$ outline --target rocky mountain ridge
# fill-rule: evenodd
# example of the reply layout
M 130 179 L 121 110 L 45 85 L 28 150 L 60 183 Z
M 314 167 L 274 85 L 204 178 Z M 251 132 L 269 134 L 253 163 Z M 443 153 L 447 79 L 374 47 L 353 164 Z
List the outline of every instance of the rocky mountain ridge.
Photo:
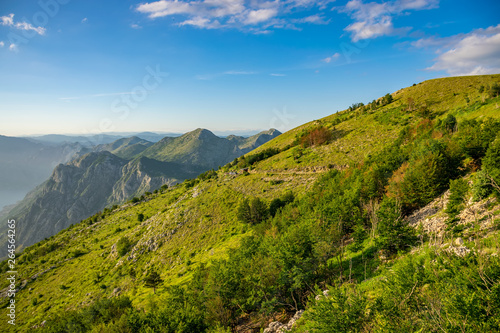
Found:
M 280 134 L 274 130 L 265 132 L 247 139 L 241 138 L 237 143 L 248 145 L 242 151 L 234 141 L 215 136 L 211 131 L 199 129 L 177 138 L 167 137 L 155 144 L 136 137 L 120 139 L 111 143 L 96 146 L 87 154 L 83 148 L 79 156 L 66 164 L 59 164 L 54 170 L 50 178 L 30 192 L 25 199 L 8 211 L 4 219 L 13 218 L 19 221 L 19 226 L 17 242 L 19 247 L 25 247 L 51 236 L 73 224 L 112 205 L 119 204 L 148 192 L 152 192 L 164 185 L 170 186 L 196 176 L 200 173 L 227 163 L 240 156 L 249 149 Z M 7 246 L 1 246 L 0 257 L 4 257 Z M 6 242 L 5 234 L 0 244 Z

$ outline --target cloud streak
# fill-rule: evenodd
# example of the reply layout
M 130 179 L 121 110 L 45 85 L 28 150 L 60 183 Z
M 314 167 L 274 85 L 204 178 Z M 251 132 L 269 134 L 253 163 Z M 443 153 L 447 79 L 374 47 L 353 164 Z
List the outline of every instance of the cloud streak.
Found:
M 33 31 L 38 34 L 40 35 L 44 35 L 46 31 L 46 29 L 42 27 L 36 27 L 29 23 L 25 22 L 15 22 L 14 19 L 14 15 L 13 13 L 9 14 L 10 15 L 0 17 L 0 25 L 7 26 L 20 30 L 29 31 Z
M 414 47 L 435 49 L 435 51 L 438 55 L 433 65 L 427 68 L 427 70 L 436 71 L 444 71 L 452 76 L 471 75 L 494 74 L 500 73 L 500 24 L 483 29 L 476 29 L 469 33 L 456 35 L 444 38 L 437 38 L 433 37 L 418 40 L 412 44 Z
M 313 8 L 326 9 L 328 4 L 335 0 L 314 1 L 310 0 L 295 0 L 275 1 L 253 0 L 249 1 L 241 0 L 187 0 L 183 1 L 167 0 L 161 0 L 139 4 L 134 10 L 146 15 L 151 19 L 155 19 L 170 16 L 180 16 L 182 21 L 176 25 L 181 26 L 192 26 L 203 29 L 209 29 L 234 28 L 258 34 L 267 33 L 269 28 L 276 28 L 297 29 L 296 24 L 325 24 L 329 22 L 319 15 L 297 17 L 303 12 L 307 12 Z M 293 18 L 289 17 L 293 14 Z
M 340 57 L 340 53 L 336 53 L 331 56 L 324 59 L 322 61 L 326 63 L 329 63 L 339 58 Z
M 345 6 L 340 8 L 339 11 L 347 14 L 355 21 L 344 29 L 344 30 L 350 33 L 353 42 L 357 42 L 361 40 L 370 39 L 388 35 L 392 35 L 405 32 L 411 29 L 411 27 L 394 28 L 393 17 L 406 14 L 410 11 L 438 8 L 439 0 L 404 0 L 388 1 L 380 3 L 374 2 L 365 3 L 361 0 L 350 0 Z

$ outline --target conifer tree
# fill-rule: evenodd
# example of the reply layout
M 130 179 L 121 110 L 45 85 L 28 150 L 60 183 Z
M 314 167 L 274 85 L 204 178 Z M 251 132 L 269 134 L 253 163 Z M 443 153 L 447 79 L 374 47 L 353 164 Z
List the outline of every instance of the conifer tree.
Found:
M 161 277 L 156 270 L 150 270 L 147 276 L 144 280 L 145 286 L 149 288 L 153 288 L 155 294 L 156 287 L 158 287 L 163 281 L 161 278 Z

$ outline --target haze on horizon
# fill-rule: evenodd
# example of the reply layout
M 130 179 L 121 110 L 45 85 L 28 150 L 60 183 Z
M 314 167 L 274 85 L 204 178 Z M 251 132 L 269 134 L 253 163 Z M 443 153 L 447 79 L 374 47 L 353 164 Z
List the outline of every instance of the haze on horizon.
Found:
M 252 132 L 274 128 L 283 132 L 305 122 L 331 114 L 356 102 L 368 102 L 385 94 L 427 79 L 448 76 L 500 73 L 500 24 L 498 16 L 500 5 L 498 1 L 399 0 L 370 2 L 361 0 L 339 1 L 324 0 L 254 1 L 235 0 L 193 1 L 86 1 L 47 0 L 27 2 L 3 0 L 0 12 L 0 135 L 15 136 L 41 134 L 67 134 L 81 135 L 106 132 L 185 132 L 201 127 L 216 132 Z

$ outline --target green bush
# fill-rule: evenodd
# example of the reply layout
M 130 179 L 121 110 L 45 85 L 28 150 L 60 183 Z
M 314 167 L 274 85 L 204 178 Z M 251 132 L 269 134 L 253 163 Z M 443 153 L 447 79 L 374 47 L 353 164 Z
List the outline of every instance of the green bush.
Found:
M 128 252 L 132 245 L 132 243 L 129 239 L 128 237 L 124 236 L 117 242 L 117 248 L 116 246 L 117 252 L 120 257 L 124 255 Z
M 476 173 L 473 184 L 472 189 L 473 199 L 474 201 L 478 201 L 487 197 L 492 193 L 493 189 L 491 185 L 490 186 L 490 181 L 486 172 L 483 168 Z
M 483 166 L 486 173 L 487 179 L 497 195 L 500 197 L 500 136 L 497 136 L 497 139 L 491 143 L 489 147 L 483 160 Z
M 356 332 L 362 332 L 365 324 L 370 317 L 365 310 L 367 303 L 367 299 L 355 291 L 351 292 L 348 290 L 336 288 L 329 289 L 329 297 L 320 297 L 319 300 L 315 301 L 310 309 L 304 313 L 303 317 L 306 324 L 302 326 L 296 331 L 301 332 L 333 333 Z M 321 290 L 317 290 L 317 293 L 321 294 Z
M 269 158 L 281 152 L 281 150 L 277 148 L 269 148 L 254 154 L 244 155 L 237 159 L 237 166 L 240 168 L 245 168 L 249 167 L 258 162 Z
M 198 176 L 198 179 L 203 180 L 213 179 L 217 179 L 217 172 L 215 170 L 211 169 L 203 173 Z
M 489 93 L 490 97 L 493 98 L 500 96 L 500 85 L 498 83 L 494 83 L 490 88 Z
M 240 203 L 237 209 L 237 216 L 240 221 L 252 224 L 256 224 L 261 222 L 266 219 L 268 215 L 268 211 L 266 203 L 262 199 L 255 197 L 250 200 L 246 198 Z
M 153 288 L 153 290 L 154 294 L 156 289 L 163 281 L 160 276 L 159 273 L 155 270 L 153 269 L 149 271 L 145 279 L 144 280 L 144 285 L 149 288 Z
M 386 197 L 381 203 L 377 214 L 378 220 L 378 237 L 376 240 L 378 247 L 391 253 L 395 253 L 402 250 L 405 250 L 416 243 L 415 229 L 407 225 L 403 218 L 401 210 L 401 206 L 396 199 L 388 198 Z
M 450 114 L 449 113 L 443 122 L 443 125 L 445 129 L 451 132 L 455 131 L 457 125 L 457 121 L 456 118 L 452 115 Z
M 451 180 L 450 183 L 450 194 L 449 198 L 445 212 L 447 213 L 450 220 L 456 217 L 460 212 L 463 208 L 463 204 L 465 200 L 467 192 L 469 191 L 469 185 L 467 181 L 460 178 L 461 179 Z

